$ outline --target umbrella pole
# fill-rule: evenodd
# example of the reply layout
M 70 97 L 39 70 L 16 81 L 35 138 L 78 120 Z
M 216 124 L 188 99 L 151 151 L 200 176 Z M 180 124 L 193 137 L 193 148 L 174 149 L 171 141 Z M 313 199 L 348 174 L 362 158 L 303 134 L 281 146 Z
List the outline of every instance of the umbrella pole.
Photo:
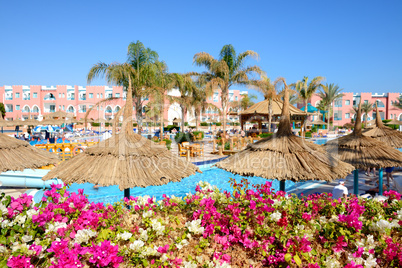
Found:
M 285 181 L 280 181 L 280 191 L 284 191 L 285 193 Z
M 354 185 L 353 192 L 357 197 L 359 192 L 358 186 L 359 182 L 359 175 L 358 171 L 359 173 L 358 169 L 355 169 L 354 172 Z
M 126 188 L 128 189 L 124 189 L 124 197 L 129 199 L 130 197 L 130 188 Z
M 383 195 L 383 168 L 380 168 L 379 171 L 379 195 Z

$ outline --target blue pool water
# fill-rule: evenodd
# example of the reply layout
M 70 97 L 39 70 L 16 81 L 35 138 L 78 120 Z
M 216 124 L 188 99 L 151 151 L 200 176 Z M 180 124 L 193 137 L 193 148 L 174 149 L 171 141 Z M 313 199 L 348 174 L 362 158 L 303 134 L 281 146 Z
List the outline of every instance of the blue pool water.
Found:
M 179 182 L 171 182 L 165 185 L 159 186 L 151 186 L 144 188 L 138 187 L 130 189 L 130 194 L 133 196 L 142 196 L 146 195 L 153 196 L 158 200 L 162 199 L 164 194 L 169 196 L 173 195 L 183 197 L 188 193 L 195 193 L 196 184 L 200 181 L 205 181 L 216 186 L 222 191 L 233 192 L 228 179 L 233 178 L 239 183 L 244 176 L 236 175 L 227 171 L 213 167 L 213 164 L 199 166 L 203 173 L 198 173 L 183 179 Z M 125 194 L 119 190 L 118 186 L 101 187 L 97 189 L 93 188 L 93 184 L 86 183 L 84 184 L 73 184 L 69 187 L 69 191 L 78 192 L 78 189 L 84 189 L 84 194 L 86 194 L 90 202 L 101 203 L 114 203 L 121 200 Z M 279 190 L 279 181 L 275 180 L 269 180 L 259 177 L 246 177 L 251 184 L 263 184 L 267 181 L 272 181 L 272 189 L 275 191 Z M 301 182 L 295 183 L 291 181 L 286 181 L 286 191 L 290 191 L 296 188 L 303 187 L 312 182 Z M 317 139 L 315 143 L 320 144 L 324 144 L 328 139 Z M 40 201 L 39 194 L 35 195 L 35 200 Z
M 244 176 L 236 175 L 221 169 L 219 169 L 210 165 L 202 166 L 200 168 L 203 173 L 198 173 L 183 179 L 179 182 L 173 182 L 160 186 L 151 186 L 144 188 L 139 187 L 131 188 L 130 193 L 133 196 L 142 196 L 146 195 L 153 196 L 158 200 L 163 199 L 163 194 L 183 197 L 188 193 L 195 193 L 196 184 L 200 181 L 206 181 L 212 185 L 216 185 L 221 191 L 227 190 L 225 191 L 233 192 L 228 179 L 233 178 L 239 183 Z M 84 189 L 84 194 L 88 195 L 89 202 L 101 203 L 113 203 L 123 199 L 123 191 L 119 190 L 118 186 L 101 187 L 97 189 L 93 189 L 93 184 L 87 183 L 85 184 L 73 184 L 69 187 L 69 191 L 78 192 L 78 189 Z M 252 184 L 263 184 L 267 181 L 272 181 L 272 187 L 275 191 L 279 190 L 279 181 L 275 180 L 269 180 L 259 177 L 247 177 L 248 181 Z M 291 181 L 286 181 L 286 191 L 289 191 L 304 183 L 297 183 L 297 185 Z

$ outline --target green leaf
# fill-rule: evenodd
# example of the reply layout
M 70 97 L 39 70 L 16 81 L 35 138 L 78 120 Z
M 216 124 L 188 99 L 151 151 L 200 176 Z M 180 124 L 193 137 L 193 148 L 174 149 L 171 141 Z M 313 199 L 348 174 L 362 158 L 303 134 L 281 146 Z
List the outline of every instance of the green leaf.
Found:
M 284 257 L 286 262 L 290 263 L 291 259 L 292 259 L 292 255 L 288 253 L 287 254 L 286 253 Z
M 6 237 L 2 236 L 0 236 L 0 244 L 6 245 L 7 244 L 7 240 Z
M 300 266 L 301 266 L 302 262 L 298 255 L 295 255 L 293 258 L 297 265 Z

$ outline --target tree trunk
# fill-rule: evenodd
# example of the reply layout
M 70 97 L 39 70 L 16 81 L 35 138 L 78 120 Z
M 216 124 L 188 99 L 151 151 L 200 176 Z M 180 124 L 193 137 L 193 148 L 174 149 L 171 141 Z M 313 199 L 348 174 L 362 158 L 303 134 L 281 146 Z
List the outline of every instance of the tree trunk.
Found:
M 139 96 L 136 101 L 136 109 L 137 125 L 137 129 L 138 127 L 137 133 L 141 135 L 142 133 L 142 110 L 141 99 Z
M 226 102 L 225 100 L 224 102 L 222 98 L 222 108 L 223 118 L 222 117 L 223 125 L 223 133 L 226 133 Z
M 163 140 L 163 136 L 164 122 L 164 99 L 162 98 L 160 110 L 160 138 L 161 142 Z
M 268 131 L 270 134 L 271 130 L 272 116 L 272 98 L 269 98 L 268 113 Z
M 180 104 L 181 109 L 182 113 L 181 131 L 184 132 L 184 122 L 185 110 L 184 105 Z
M 328 119 L 327 126 L 327 132 L 329 130 L 330 122 L 330 109 L 331 109 L 329 104 L 327 108 L 328 108 L 327 118 L 328 116 L 327 121 Z
M 195 109 L 194 114 L 195 112 L 196 126 L 196 131 L 198 131 L 198 115 Z

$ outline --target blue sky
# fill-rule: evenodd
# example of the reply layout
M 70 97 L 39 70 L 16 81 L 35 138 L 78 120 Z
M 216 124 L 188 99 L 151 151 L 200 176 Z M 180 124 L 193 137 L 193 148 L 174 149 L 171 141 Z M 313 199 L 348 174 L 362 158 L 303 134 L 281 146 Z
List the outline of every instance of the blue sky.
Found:
M 233 44 L 237 51 L 253 50 L 260 54 L 260 60 L 247 63 L 259 65 L 272 80 L 281 75 L 291 83 L 306 77 L 325 76 L 328 83 L 336 83 L 347 92 L 402 92 L 402 1 L 394 0 L 384 1 L 186 1 L 0 1 L 0 85 L 86 85 L 86 75 L 93 64 L 102 61 L 108 63 L 116 61 L 125 62 L 128 43 L 139 40 L 159 53 L 160 58 L 166 61 L 171 72 L 202 71 L 191 63 L 195 53 L 205 51 L 216 57 L 224 44 Z M 91 84 L 104 85 L 105 81 L 99 80 Z

